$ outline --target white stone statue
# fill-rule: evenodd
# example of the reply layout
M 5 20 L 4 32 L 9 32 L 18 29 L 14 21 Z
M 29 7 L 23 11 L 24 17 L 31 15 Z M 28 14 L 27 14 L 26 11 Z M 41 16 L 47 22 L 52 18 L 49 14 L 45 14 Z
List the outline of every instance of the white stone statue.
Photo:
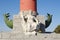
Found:
M 34 35 L 38 33 L 35 31 L 37 27 L 38 23 L 39 24 L 37 19 L 33 16 L 29 14 L 28 15 L 24 15 L 20 14 L 22 19 L 21 21 L 23 22 L 21 23 L 23 28 L 23 30 L 26 36 L 27 35 Z

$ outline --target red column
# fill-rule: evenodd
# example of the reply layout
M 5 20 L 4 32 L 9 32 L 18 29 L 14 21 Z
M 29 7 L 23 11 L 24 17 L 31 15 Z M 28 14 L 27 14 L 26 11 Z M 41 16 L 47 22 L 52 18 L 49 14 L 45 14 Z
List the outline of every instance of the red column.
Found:
M 36 5 L 36 0 L 20 0 L 20 11 L 24 11 L 29 10 L 36 11 L 37 10 Z

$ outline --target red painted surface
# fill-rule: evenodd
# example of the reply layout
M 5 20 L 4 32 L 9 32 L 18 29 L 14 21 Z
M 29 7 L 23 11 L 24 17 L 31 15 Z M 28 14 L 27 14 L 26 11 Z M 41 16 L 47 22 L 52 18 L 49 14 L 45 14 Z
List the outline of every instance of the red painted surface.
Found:
M 20 11 L 23 10 L 23 11 L 28 10 L 36 11 L 36 0 L 20 0 Z

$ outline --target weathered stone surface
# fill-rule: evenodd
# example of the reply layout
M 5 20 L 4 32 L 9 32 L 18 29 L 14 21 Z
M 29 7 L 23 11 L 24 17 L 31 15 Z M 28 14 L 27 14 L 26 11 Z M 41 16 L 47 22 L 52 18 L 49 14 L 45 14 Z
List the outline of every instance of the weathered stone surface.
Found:
M 1 37 L 2 39 L 6 38 L 10 38 L 11 33 L 9 32 L 2 32 Z
M 21 25 L 21 19 L 19 15 L 15 15 L 13 19 L 14 19 L 13 22 L 13 33 L 19 32 L 20 33 L 24 32 L 23 31 Z
M 11 38 L 23 38 L 24 36 L 24 34 L 22 33 L 13 33 L 12 35 L 11 33 Z
M 56 40 L 60 40 L 60 34 L 53 34 L 53 39 Z
M 1 40 L 60 40 L 60 34 L 51 33 L 51 34 L 42 33 L 38 33 L 37 36 L 33 35 L 29 35 L 29 37 L 27 34 L 27 36 L 22 33 L 16 33 L 6 32 L 2 32 L 2 34 L 0 35 L 2 35 L 0 39 Z
M 1 40 L 11 40 L 9 39 L 0 39 Z
M 36 17 L 39 21 L 40 22 L 45 25 L 45 17 L 42 15 L 37 15 L 37 17 Z
M 0 34 L 0 39 L 2 35 L 1 36 L 1 31 Z

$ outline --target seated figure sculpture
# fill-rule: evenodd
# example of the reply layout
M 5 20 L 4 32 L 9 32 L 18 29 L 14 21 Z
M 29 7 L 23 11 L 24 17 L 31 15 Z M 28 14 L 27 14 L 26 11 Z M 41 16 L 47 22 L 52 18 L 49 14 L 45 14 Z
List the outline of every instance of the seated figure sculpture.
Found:
M 38 20 L 35 18 L 36 17 L 29 14 L 27 15 L 21 15 L 22 20 L 22 24 L 21 24 L 25 35 L 37 35 L 36 29 L 38 24 L 39 24 Z

